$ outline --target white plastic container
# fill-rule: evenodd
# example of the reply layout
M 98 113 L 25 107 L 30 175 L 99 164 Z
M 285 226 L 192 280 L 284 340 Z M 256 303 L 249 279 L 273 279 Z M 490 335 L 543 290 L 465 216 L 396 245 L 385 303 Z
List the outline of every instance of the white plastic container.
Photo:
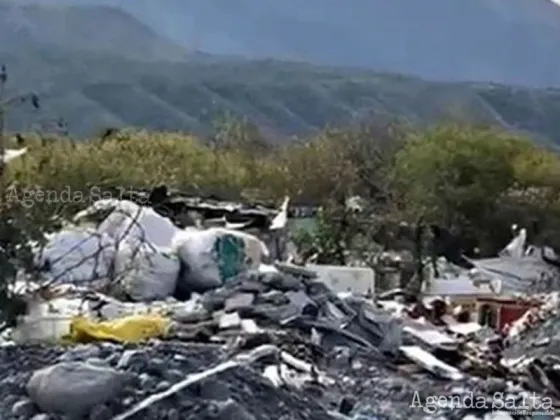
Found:
M 13 329 L 12 336 L 13 341 L 17 344 L 48 343 L 52 343 L 60 341 L 63 336 L 67 335 L 70 331 L 70 325 L 72 317 L 70 315 L 54 314 L 50 314 L 39 317 L 35 317 L 25 316 L 21 317 L 17 327 Z

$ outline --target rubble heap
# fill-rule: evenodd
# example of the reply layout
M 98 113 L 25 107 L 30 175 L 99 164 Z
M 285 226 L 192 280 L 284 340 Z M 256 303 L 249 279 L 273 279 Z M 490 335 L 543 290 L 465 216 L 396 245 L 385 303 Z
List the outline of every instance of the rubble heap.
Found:
M 76 268 L 53 282 L 54 259 L 46 267 L 45 283 L 26 289 L 27 312 L 0 349 L 0 367 L 4 372 L 0 381 L 0 419 L 36 420 L 77 419 L 99 420 L 154 419 L 243 419 L 248 420 L 343 419 L 349 420 L 442 418 L 449 419 L 513 419 L 512 408 L 527 410 L 514 418 L 527 418 L 539 411 L 547 419 L 559 405 L 560 379 L 556 356 L 542 353 L 512 360 L 501 336 L 471 322 L 461 322 L 440 311 L 435 301 L 423 310 L 396 297 L 377 301 L 351 293 L 335 293 L 314 270 L 286 263 L 264 264 L 259 253 L 249 262 L 212 256 L 200 269 L 215 281 L 210 287 L 186 290 L 182 300 L 166 292 L 154 299 L 122 298 L 122 290 L 115 286 L 114 267 L 109 264 L 102 281 L 90 277 L 99 265 L 81 271 Z M 124 235 L 129 246 L 139 234 L 105 223 L 108 239 Z M 157 267 L 142 266 L 127 281 L 143 282 Z M 185 257 L 179 252 L 173 255 L 181 262 L 176 278 L 188 286 Z M 546 314 L 558 313 L 554 298 L 548 300 Z M 154 235 L 163 229 L 144 225 L 142 234 Z M 192 239 L 205 230 L 189 231 Z M 234 241 L 242 250 L 248 242 Z M 433 402 L 438 398 L 454 404 Z

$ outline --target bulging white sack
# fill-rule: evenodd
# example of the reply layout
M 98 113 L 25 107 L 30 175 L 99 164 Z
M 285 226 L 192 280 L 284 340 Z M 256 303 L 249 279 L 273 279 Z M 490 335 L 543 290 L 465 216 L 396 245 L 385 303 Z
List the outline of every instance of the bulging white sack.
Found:
M 116 250 L 115 243 L 110 236 L 91 229 L 75 227 L 63 230 L 50 236 L 47 243 L 43 249 L 37 249 L 35 255 L 35 265 L 45 269 L 44 276 L 47 281 L 74 284 L 99 282 L 104 286 L 109 280 Z
M 172 248 L 176 253 L 185 266 L 182 274 L 178 280 L 178 285 L 181 290 L 192 292 L 201 292 L 221 286 L 230 279 L 247 270 L 258 268 L 263 258 L 269 254 L 265 244 L 256 237 L 247 233 L 221 228 L 213 228 L 201 230 L 191 228 L 183 231 L 174 238 Z
M 145 243 L 130 243 L 126 242 L 119 244 L 116 255 L 114 269 L 115 283 L 120 291 L 126 294 L 126 296 L 135 301 L 150 301 L 167 298 L 174 293 L 180 269 L 180 262 L 178 257 L 172 253 Z
M 98 225 L 98 231 L 110 235 L 113 239 L 119 243 L 124 242 L 146 242 L 156 246 L 165 248 L 170 246 L 173 238 L 177 233 L 182 232 L 169 219 L 160 215 L 151 208 L 142 206 L 127 200 L 103 199 L 97 201 L 87 209 L 78 213 L 74 219 L 79 219 L 107 211 L 111 213 Z

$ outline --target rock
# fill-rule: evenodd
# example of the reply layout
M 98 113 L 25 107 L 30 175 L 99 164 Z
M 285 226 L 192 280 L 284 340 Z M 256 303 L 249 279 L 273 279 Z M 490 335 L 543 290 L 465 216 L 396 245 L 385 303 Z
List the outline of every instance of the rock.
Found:
M 180 420 L 181 418 L 181 417 L 177 409 L 173 408 L 167 411 L 167 420 Z
M 155 391 L 157 392 L 161 392 L 166 390 L 170 387 L 170 383 L 166 381 L 160 381 L 156 386 Z
M 507 389 L 507 384 L 504 380 L 497 378 L 490 378 L 488 379 L 487 379 L 485 384 L 489 393 L 494 394 L 494 393 L 503 392 Z
M 3 399 L 2 404 L 8 406 L 12 406 L 17 403 L 20 399 L 21 398 L 17 395 L 9 395 L 4 398 Z
M 223 402 L 216 402 L 214 405 L 214 418 L 218 420 L 256 420 L 254 416 L 250 413 L 241 405 L 232 399 L 228 399 L 227 401 Z
M 166 371 L 164 375 L 166 379 L 167 380 L 172 383 L 175 383 L 180 381 L 184 379 L 186 375 L 181 371 L 177 369 L 170 369 Z
M 30 399 L 25 398 L 14 403 L 11 410 L 13 415 L 19 417 L 23 417 L 28 418 L 33 416 L 37 411 L 34 403 Z
M 132 367 L 142 371 L 147 367 L 149 363 L 149 359 L 146 353 L 140 350 L 126 350 L 122 355 L 119 360 L 117 364 L 117 369 L 128 369 Z
M 27 384 L 27 391 L 32 400 L 45 412 L 65 414 L 79 416 L 86 414 L 94 407 L 110 400 L 122 392 L 127 381 L 127 377 L 114 369 L 95 366 L 80 362 L 63 362 L 35 371 Z
M 146 371 L 147 373 L 158 376 L 162 376 L 164 373 L 166 369 L 166 365 L 164 360 L 160 358 L 153 358 L 149 360 L 148 365 Z
M 94 357 L 86 359 L 86 363 L 96 366 L 98 366 L 105 367 L 110 365 L 110 363 L 106 360 L 100 358 Z
M 41 414 L 37 414 L 33 416 L 30 420 L 51 420 L 51 418 L 48 414 L 42 413 Z
M 238 313 L 236 312 L 232 312 L 234 313 L 230 313 L 222 314 L 219 319 L 219 325 L 220 329 L 227 329 L 240 327 L 241 323 L 241 319 Z
M 140 383 L 139 385 L 142 390 L 150 390 L 155 387 L 156 382 L 155 379 L 146 373 L 141 373 L 138 378 Z
M 356 399 L 350 396 L 346 396 L 341 399 L 338 409 L 338 410 L 341 414 L 348 415 L 351 413 L 356 403 Z
M 301 281 L 295 277 L 290 275 L 276 272 L 268 272 L 264 273 L 259 273 L 259 279 L 262 283 L 267 285 L 275 289 L 283 291 L 296 291 L 301 289 L 302 285 Z
M 267 288 L 264 284 L 254 280 L 247 279 L 242 282 L 238 290 L 241 292 L 252 293 L 261 294 L 259 293 L 264 293 L 267 289 Z
M 279 306 L 287 304 L 291 301 L 285 294 L 277 290 L 272 290 L 268 292 L 263 294 L 262 294 L 257 297 L 257 301 L 261 303 L 268 303 Z
M 116 367 L 121 358 L 121 354 L 117 353 L 113 353 L 105 358 L 105 360 L 109 366 Z
M 230 398 L 230 393 L 228 387 L 222 382 L 218 380 L 212 379 L 208 379 L 199 384 L 197 392 L 198 396 L 204 399 L 211 400 L 222 401 L 226 401 Z
M 92 409 L 89 416 L 89 420 L 107 420 L 111 419 L 112 415 L 111 410 L 107 407 L 103 405 L 99 406 L 97 406 Z
M 61 362 L 83 361 L 90 358 L 97 358 L 101 356 L 101 349 L 95 345 L 89 344 L 79 345 L 73 348 L 69 351 L 63 354 L 59 359 L 60 363 Z
M 225 305 L 225 312 L 231 312 L 236 311 L 240 309 L 248 307 L 252 305 L 256 297 L 251 293 L 237 293 L 231 297 L 226 300 Z

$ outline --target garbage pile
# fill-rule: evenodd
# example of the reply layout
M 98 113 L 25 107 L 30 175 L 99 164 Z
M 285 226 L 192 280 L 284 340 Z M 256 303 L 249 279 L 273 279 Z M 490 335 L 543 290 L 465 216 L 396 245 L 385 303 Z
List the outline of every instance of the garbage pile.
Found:
M 0 349 L 0 419 L 89 419 L 93 420 L 158 419 L 290 420 L 299 419 L 342 419 L 346 420 L 440 418 L 452 419 L 499 418 L 527 418 L 538 412 L 547 419 L 559 404 L 559 364 L 538 356 L 520 361 L 505 357 L 504 338 L 476 324 L 448 314 L 435 299 L 428 304 L 408 303 L 400 295 L 375 301 L 358 294 L 334 292 L 315 270 L 283 262 L 271 261 L 266 245 L 254 235 L 226 228 L 180 228 L 151 209 L 129 201 L 103 200 L 76 215 L 76 221 L 99 219 L 95 226 L 72 226 L 52 236 L 46 248 L 37 250 L 37 264 L 44 272 L 38 284 L 18 285 L 28 308 Z M 285 229 L 285 205 L 270 226 Z

